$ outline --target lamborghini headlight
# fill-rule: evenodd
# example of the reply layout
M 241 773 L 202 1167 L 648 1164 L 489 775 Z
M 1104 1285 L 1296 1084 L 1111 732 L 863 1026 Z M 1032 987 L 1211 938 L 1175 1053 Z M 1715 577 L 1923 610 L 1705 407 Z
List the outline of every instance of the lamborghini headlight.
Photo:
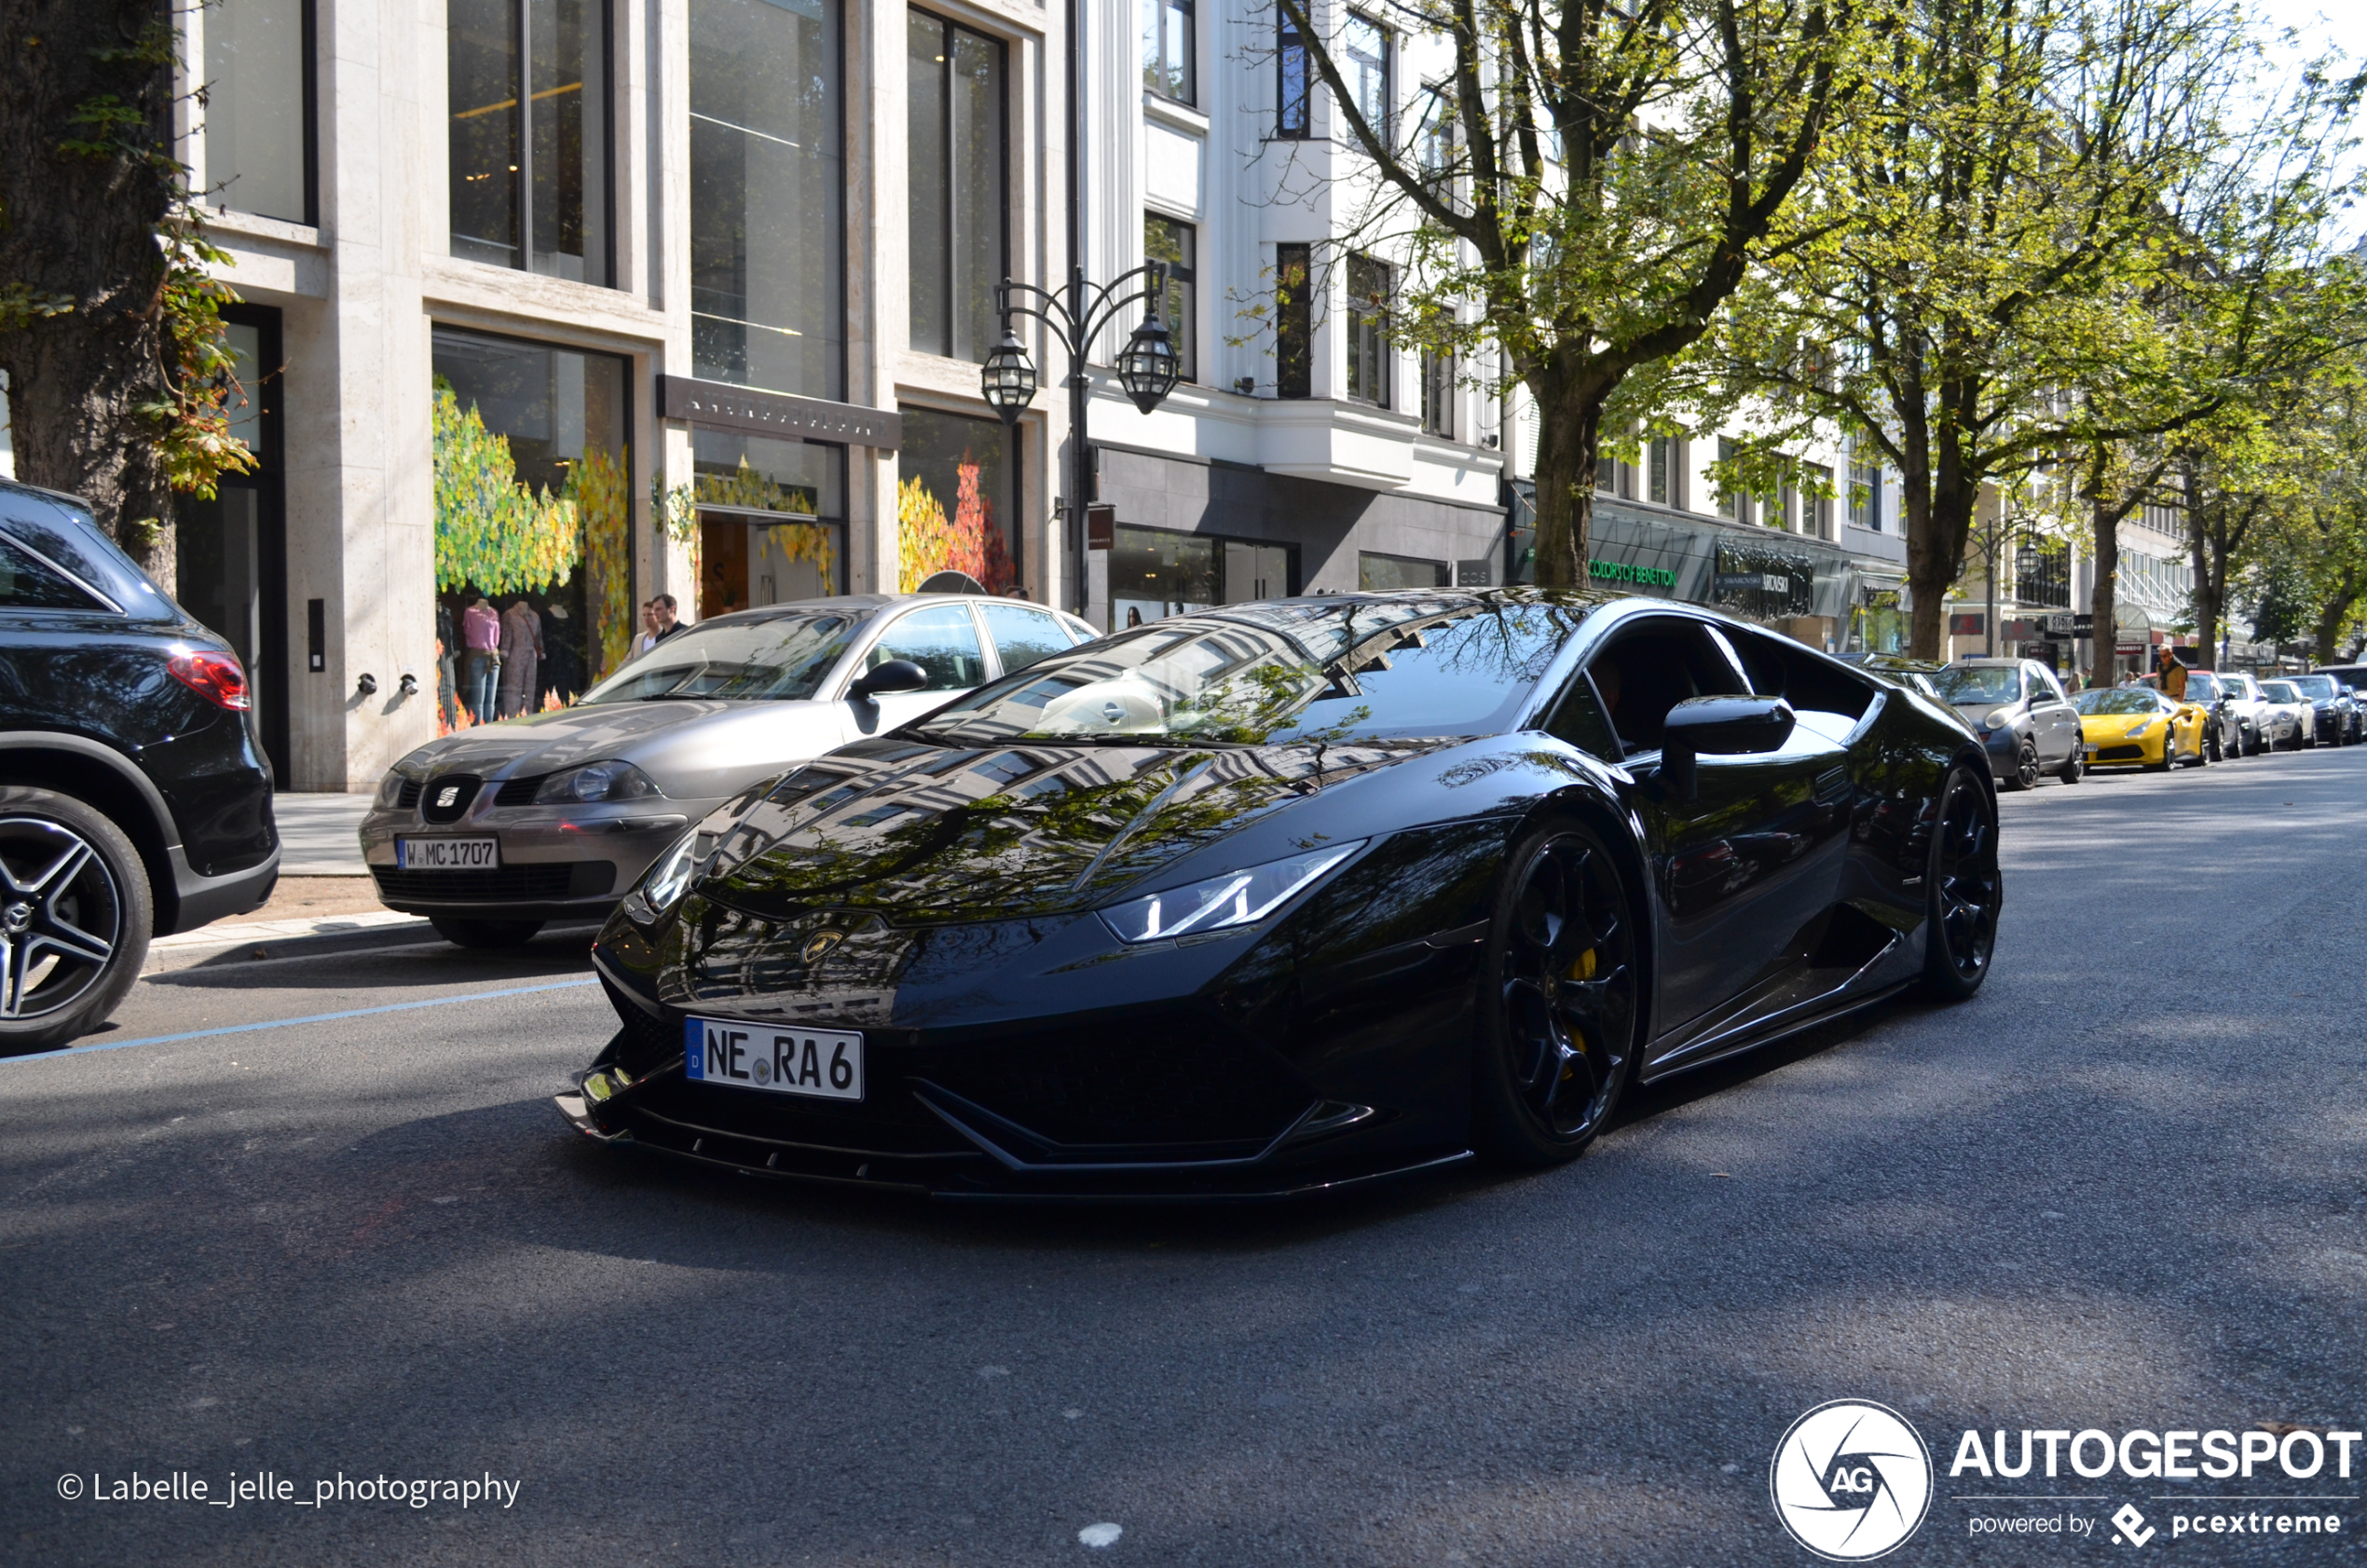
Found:
M 679 901 L 695 877 L 701 856 L 702 831 L 695 828 L 686 834 L 653 863 L 636 893 L 652 916 L 663 914 Z
M 1157 893 L 1099 911 L 1102 919 L 1124 942 L 1136 943 L 1254 924 L 1350 856 L 1365 840 L 1325 846 L 1293 856 Z

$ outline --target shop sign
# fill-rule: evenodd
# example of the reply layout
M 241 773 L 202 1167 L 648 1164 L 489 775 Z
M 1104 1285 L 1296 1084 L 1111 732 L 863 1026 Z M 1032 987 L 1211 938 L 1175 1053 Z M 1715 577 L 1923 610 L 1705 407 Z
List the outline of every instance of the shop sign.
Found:
M 733 432 L 895 450 L 900 443 L 902 420 L 897 412 L 784 394 L 758 391 L 731 385 L 668 375 L 658 380 L 659 417 Z
M 1803 554 L 1749 541 L 1720 539 L 1717 549 L 1713 598 L 1747 615 L 1765 617 L 1799 617 L 1813 613 L 1814 562 Z
M 1676 573 L 1670 569 L 1589 558 L 1589 576 L 1595 580 L 1626 583 L 1673 590 L 1676 582 Z

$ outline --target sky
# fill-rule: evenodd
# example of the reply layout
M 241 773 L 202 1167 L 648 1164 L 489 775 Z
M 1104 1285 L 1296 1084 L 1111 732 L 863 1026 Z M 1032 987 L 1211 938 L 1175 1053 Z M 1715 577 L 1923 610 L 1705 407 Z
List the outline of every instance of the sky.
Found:
M 2290 77 L 2309 58 L 2331 52 L 2346 58 L 2355 65 L 2367 61 L 2367 0 L 2329 3 L 2325 0 L 2243 0 L 2245 9 L 2254 18 L 2270 59 Z M 2367 208 L 2355 208 L 2338 220 L 2338 227 L 2347 240 L 2367 235 Z M 2355 176 L 2367 165 L 2367 157 L 2355 152 L 2347 163 L 2348 171 Z M 2289 28 L 2298 35 L 2291 44 L 2271 39 L 2269 35 Z M 2353 121 L 2352 135 L 2367 135 L 2367 122 Z

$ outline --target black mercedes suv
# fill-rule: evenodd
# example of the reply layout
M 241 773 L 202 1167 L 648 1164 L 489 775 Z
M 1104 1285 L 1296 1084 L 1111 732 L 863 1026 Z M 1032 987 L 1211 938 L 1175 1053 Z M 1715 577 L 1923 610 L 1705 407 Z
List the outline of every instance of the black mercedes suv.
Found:
M 0 480 L 0 1055 L 46 1049 L 101 1025 L 139 975 L 150 939 L 261 907 L 276 881 L 280 852 L 272 814 L 272 778 L 255 730 L 246 675 L 228 643 L 181 610 L 95 524 L 87 506 L 74 498 Z

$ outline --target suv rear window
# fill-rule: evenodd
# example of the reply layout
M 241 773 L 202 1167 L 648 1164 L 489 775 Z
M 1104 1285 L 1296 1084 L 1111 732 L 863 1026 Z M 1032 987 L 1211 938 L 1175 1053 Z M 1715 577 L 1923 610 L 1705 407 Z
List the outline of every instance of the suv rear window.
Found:
M 57 564 L 135 618 L 143 620 L 175 620 L 179 615 L 171 602 L 100 527 L 86 511 L 48 497 L 16 491 L 0 491 L 0 525 L 19 542 Z
M 0 536 L 0 608 L 104 611 L 108 608 L 48 564 Z

